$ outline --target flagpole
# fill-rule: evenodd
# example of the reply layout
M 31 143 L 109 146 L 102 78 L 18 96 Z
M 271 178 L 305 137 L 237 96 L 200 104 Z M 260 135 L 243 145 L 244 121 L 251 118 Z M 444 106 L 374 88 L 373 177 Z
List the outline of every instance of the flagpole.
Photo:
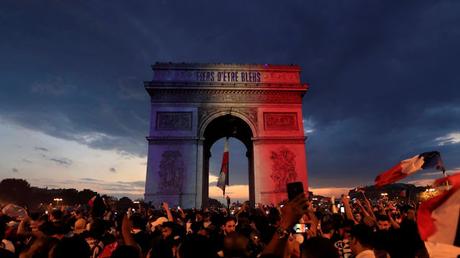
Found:
M 230 171 L 228 171 L 227 170 L 226 179 L 226 185 L 229 186 L 229 174 L 228 172 Z M 229 147 L 229 137 L 226 137 L 227 148 L 230 148 Z M 228 165 L 228 170 L 229 170 L 229 160 L 228 159 L 228 163 L 227 167 Z M 229 150 L 227 149 L 228 154 L 229 152 Z M 227 158 L 230 159 L 230 157 Z

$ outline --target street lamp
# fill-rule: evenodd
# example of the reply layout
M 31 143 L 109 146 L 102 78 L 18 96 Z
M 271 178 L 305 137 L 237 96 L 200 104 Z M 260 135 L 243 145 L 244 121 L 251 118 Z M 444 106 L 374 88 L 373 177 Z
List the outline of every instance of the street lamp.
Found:
M 57 206 L 60 204 L 58 203 L 63 201 L 63 199 L 61 198 L 55 198 L 53 199 L 56 203 L 56 207 Z

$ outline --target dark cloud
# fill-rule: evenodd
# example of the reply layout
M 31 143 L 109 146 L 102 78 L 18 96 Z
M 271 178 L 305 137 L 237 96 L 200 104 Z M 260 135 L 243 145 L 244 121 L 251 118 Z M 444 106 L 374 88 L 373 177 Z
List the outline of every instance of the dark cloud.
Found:
M 114 168 L 112 166 L 109 170 L 110 172 L 115 173 L 118 171 Z
M 80 180 L 85 181 L 93 182 L 97 182 L 101 181 L 101 180 L 90 178 L 80 178 Z
M 12 168 L 12 172 L 14 173 L 18 173 L 20 171 L 16 168 Z
M 49 150 L 47 148 L 43 147 L 34 147 L 35 150 L 40 151 L 48 152 Z
M 127 185 L 134 187 L 134 188 L 145 187 L 145 181 L 131 181 L 127 182 L 121 181 L 117 181 L 118 184 Z
M 109 6 L 94 2 L 83 5 L 72 2 L 11 2 L 3 6 L 0 21 L 3 25 L 0 56 L 9 62 L 0 63 L 1 92 L 0 99 L 0 116 L 7 121 L 60 138 L 76 141 L 94 148 L 114 150 L 127 155 L 146 156 L 149 112 L 149 100 L 141 81 L 151 79 L 150 65 L 156 61 L 230 63 L 296 63 L 302 66 L 302 79 L 311 85 L 304 98 L 304 117 L 310 126 L 307 153 L 310 184 L 319 187 L 332 185 L 345 186 L 372 182 L 375 175 L 403 159 L 424 151 L 440 150 L 447 166 L 460 168 L 460 145 L 453 140 L 441 146 L 439 139 L 460 131 L 460 92 L 458 88 L 460 60 L 459 1 L 375 1 L 347 3 L 340 1 L 291 1 L 287 3 L 276 1 L 252 2 L 242 1 L 201 3 L 197 1 L 174 1 L 146 2 L 136 5 L 129 5 L 122 1 L 115 1 Z M 231 176 L 239 183 L 245 181 L 246 165 L 241 163 L 232 165 Z M 218 149 L 213 155 L 212 174 L 216 175 L 220 166 L 220 155 Z M 243 147 L 234 147 L 233 153 L 245 153 Z
M 50 158 L 49 160 L 54 162 L 58 165 L 59 165 L 66 167 L 70 167 L 68 166 L 72 165 L 72 160 L 65 158 Z
M 76 87 L 73 85 L 68 84 L 60 77 L 56 77 L 43 82 L 33 82 L 30 89 L 32 94 L 36 94 L 49 95 L 57 97 L 65 95 L 70 94 L 74 91 Z

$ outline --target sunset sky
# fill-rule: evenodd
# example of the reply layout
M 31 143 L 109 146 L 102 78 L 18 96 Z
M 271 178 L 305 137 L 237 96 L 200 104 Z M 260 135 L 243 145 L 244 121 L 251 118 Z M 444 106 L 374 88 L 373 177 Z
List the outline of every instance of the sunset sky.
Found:
M 304 98 L 304 125 L 308 138 L 306 142 L 310 190 L 320 194 L 337 195 L 349 188 L 372 183 L 376 175 L 402 160 L 426 151 L 439 150 L 449 173 L 460 169 L 460 12 L 460 1 L 299 1 L 165 1 L 45 1 L 8 0 L 0 2 L 0 178 L 24 178 L 34 186 L 85 188 L 118 196 L 142 197 L 145 182 L 147 142 L 149 123 L 149 98 L 142 83 L 152 78 L 151 64 L 155 62 L 297 64 L 302 67 L 302 80 L 311 86 Z M 248 190 L 247 167 L 244 147 L 237 139 L 230 139 L 230 192 L 234 198 L 246 198 Z M 223 146 L 222 140 L 213 145 L 210 178 L 212 196 L 220 196 L 220 191 L 215 187 Z M 409 177 L 405 182 L 424 184 L 441 175 L 431 169 Z

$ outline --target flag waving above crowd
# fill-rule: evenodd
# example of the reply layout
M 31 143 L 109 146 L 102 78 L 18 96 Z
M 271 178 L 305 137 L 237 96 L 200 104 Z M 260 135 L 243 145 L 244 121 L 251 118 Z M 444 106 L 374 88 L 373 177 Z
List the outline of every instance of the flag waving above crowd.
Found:
M 432 187 L 438 187 L 440 194 L 422 203 L 419 208 L 417 222 L 420 235 L 432 257 L 451 257 L 450 254 L 460 254 L 460 171 L 456 174 L 436 180 Z
M 382 173 L 376 177 L 375 181 L 375 185 L 379 187 L 396 182 L 420 170 L 430 168 L 435 168 L 438 170 L 445 172 L 445 170 L 439 151 L 433 151 L 431 152 L 425 152 L 408 159 L 404 160 L 400 162 L 389 170 Z

